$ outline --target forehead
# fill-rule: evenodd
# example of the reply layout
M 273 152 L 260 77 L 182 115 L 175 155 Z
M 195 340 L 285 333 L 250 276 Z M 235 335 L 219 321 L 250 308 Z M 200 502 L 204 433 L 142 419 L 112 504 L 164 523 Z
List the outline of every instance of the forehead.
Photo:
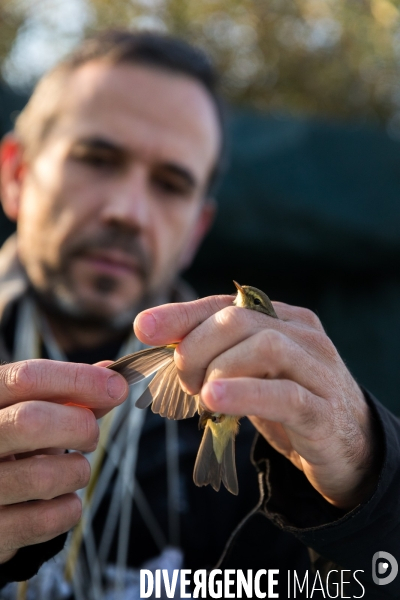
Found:
M 205 169 L 209 173 L 216 159 L 220 144 L 220 129 L 214 104 L 206 89 L 198 82 L 190 77 L 147 66 L 123 64 L 112 66 L 100 61 L 92 61 L 73 71 L 67 79 L 55 132 L 71 138 L 95 135 L 103 136 L 133 152 L 139 153 L 147 160 L 182 160 L 197 171 Z

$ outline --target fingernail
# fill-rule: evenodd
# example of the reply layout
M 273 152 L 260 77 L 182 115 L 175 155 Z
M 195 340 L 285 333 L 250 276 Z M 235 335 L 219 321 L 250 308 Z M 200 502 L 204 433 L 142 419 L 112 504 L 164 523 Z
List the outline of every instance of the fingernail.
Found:
M 208 384 L 210 393 L 213 399 L 213 400 L 218 401 L 222 399 L 224 397 L 225 393 L 225 384 L 221 382 L 215 381 L 213 382 L 209 382 Z
M 123 378 L 119 375 L 113 375 L 107 379 L 107 388 L 109 396 L 114 400 L 119 400 L 121 397 L 126 392 L 127 384 Z
M 156 331 L 156 327 L 157 325 L 156 321 L 154 317 L 151 313 L 146 312 L 141 314 L 135 321 L 135 325 L 139 331 L 149 338 L 153 337 Z M 140 322 L 140 327 L 139 325 Z

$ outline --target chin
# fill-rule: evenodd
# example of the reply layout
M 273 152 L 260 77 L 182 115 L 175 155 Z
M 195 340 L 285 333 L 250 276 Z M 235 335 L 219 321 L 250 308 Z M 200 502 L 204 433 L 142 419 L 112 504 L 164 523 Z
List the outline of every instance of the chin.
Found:
M 120 328 L 128 324 L 132 324 L 133 319 L 136 315 L 136 307 L 140 298 L 131 298 L 125 302 L 118 296 L 112 294 L 108 297 L 101 295 L 94 294 L 89 296 L 83 296 L 74 303 L 79 314 L 83 318 L 101 323 L 108 324 L 114 328 Z
M 58 289 L 50 293 L 44 294 L 36 292 L 37 299 L 44 309 L 58 319 L 62 319 L 68 323 L 79 323 L 85 326 L 96 328 L 104 328 L 116 330 L 120 330 L 131 326 L 136 314 L 137 301 L 133 300 L 122 301 L 121 297 L 111 293 L 107 298 L 104 294 L 74 294 L 69 291 Z
M 144 287 L 141 281 L 137 279 L 133 281 L 117 277 L 101 276 L 77 283 L 69 288 L 64 295 L 68 297 L 68 301 L 80 307 L 82 311 L 88 314 L 96 315 L 99 318 L 103 317 L 108 320 L 118 320 L 120 315 L 131 313 L 133 309 L 141 300 L 144 294 Z

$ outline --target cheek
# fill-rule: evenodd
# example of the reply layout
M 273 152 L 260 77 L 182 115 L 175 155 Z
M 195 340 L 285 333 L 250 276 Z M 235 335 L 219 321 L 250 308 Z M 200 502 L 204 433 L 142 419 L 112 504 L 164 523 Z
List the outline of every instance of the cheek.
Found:
M 78 169 L 66 163 L 62 164 L 51 173 L 51 165 L 46 169 L 40 161 L 27 182 L 22 201 L 18 225 L 30 239 L 35 238 L 35 243 L 43 245 L 56 256 L 63 245 L 71 238 L 75 239 L 86 228 L 88 223 L 92 225 L 98 213 L 94 200 L 98 201 L 99 195 L 98 185 L 87 186 L 87 182 Z
M 36 182 L 28 181 L 22 192 L 17 225 L 19 247 L 24 259 L 31 262 L 47 253 L 46 250 L 53 246 L 53 238 L 55 230 L 54 223 L 52 217 L 52 208 L 45 193 L 35 184 Z
M 18 237 L 20 245 L 25 251 L 26 260 L 32 261 L 37 260 L 44 260 L 49 263 L 56 264 L 59 256 L 62 245 L 69 232 L 74 229 L 74 220 L 72 211 L 66 208 L 60 197 L 53 197 L 50 202 L 44 195 L 36 194 L 31 190 L 23 199 L 18 220 Z

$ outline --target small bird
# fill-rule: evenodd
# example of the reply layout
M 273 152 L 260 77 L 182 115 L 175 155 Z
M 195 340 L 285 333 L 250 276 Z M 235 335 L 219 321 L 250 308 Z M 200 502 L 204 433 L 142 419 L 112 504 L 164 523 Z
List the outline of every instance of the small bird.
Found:
M 201 486 L 210 484 L 215 490 L 219 492 L 221 481 L 232 494 L 238 495 L 238 484 L 235 460 L 235 438 L 239 428 L 239 421 L 241 417 L 208 412 L 201 404 L 199 396 L 189 394 L 182 390 L 174 361 L 174 352 L 178 342 L 140 351 L 123 357 L 107 367 L 123 375 L 129 384 L 134 384 L 156 372 L 149 385 L 135 404 L 140 408 L 145 408 L 151 404 L 153 412 L 167 418 L 177 420 L 193 417 L 197 412 L 200 416 L 199 426 L 204 432 L 195 463 L 193 477 L 195 485 Z M 242 286 L 234 281 L 237 291 L 233 304 L 237 306 L 260 312 L 274 318 L 278 318 L 268 296 L 260 290 L 251 286 Z

